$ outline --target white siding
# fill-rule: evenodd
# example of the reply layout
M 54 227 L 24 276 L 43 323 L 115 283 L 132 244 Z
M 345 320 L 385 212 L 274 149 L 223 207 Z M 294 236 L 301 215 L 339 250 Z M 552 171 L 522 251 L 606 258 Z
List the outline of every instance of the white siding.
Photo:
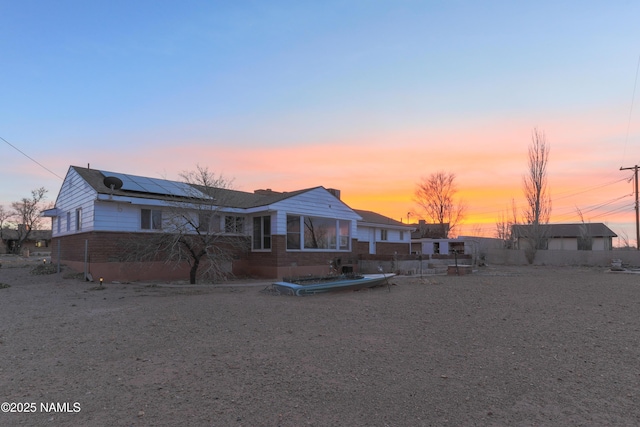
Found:
M 608 238 L 593 238 L 592 243 L 592 250 L 597 251 L 609 250 L 610 248 L 608 244 L 606 243 Z
M 127 203 L 96 201 L 95 206 L 95 229 L 102 231 L 125 231 L 129 232 L 140 231 L 140 210 L 143 206 Z
M 548 238 L 548 250 L 578 250 L 578 243 L 577 238 L 570 237 L 572 238 L 564 237 L 566 238 Z
M 60 192 L 56 201 L 56 207 L 59 211 L 57 221 L 60 221 L 59 234 L 57 224 L 52 230 L 53 237 L 64 235 L 93 230 L 93 218 L 94 214 L 93 201 L 96 197 L 96 193 L 83 178 L 80 177 L 74 170 L 70 168 L 63 182 Z M 82 220 L 81 229 L 77 230 L 75 222 L 76 218 L 76 210 L 82 208 Z M 67 229 L 67 213 L 70 213 L 69 218 L 71 223 L 69 232 Z
M 349 220 L 351 220 L 351 237 L 356 236 L 357 232 L 357 226 L 356 221 L 361 218 L 354 211 L 323 188 L 317 188 L 270 205 L 270 209 L 277 211 L 273 225 L 272 234 L 286 235 L 287 229 L 287 225 L 286 218 L 287 214 L 302 215 Z
M 359 241 L 370 241 L 372 235 L 375 236 L 375 241 L 379 241 L 395 243 L 409 243 L 411 234 L 409 230 L 404 231 L 387 227 L 381 224 L 379 225 L 372 225 L 359 223 L 358 226 L 357 237 Z M 381 234 L 380 230 L 384 229 L 387 230 L 387 239 L 383 241 L 381 238 Z M 401 233 L 404 233 L 402 239 L 401 238 Z

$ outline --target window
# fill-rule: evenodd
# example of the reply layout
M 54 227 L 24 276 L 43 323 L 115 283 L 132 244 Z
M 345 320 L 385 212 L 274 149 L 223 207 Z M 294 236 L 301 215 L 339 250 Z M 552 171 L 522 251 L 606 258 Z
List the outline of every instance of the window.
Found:
M 350 221 L 340 220 L 338 221 L 339 227 L 339 239 L 340 245 L 339 250 L 349 250 L 350 244 L 350 240 L 349 236 L 350 232 Z
M 593 239 L 590 237 L 579 237 L 578 236 L 577 241 L 578 250 L 588 250 L 588 251 L 592 250 L 593 243 Z
M 259 217 L 253 217 L 253 250 L 262 250 L 271 249 L 271 216 L 261 216 Z
M 162 211 L 160 210 L 145 209 L 141 209 L 141 229 L 162 229 Z
M 300 216 L 293 216 L 287 215 L 287 249 L 301 249 Z
M 198 228 L 201 233 L 215 233 L 220 232 L 220 215 L 214 215 L 213 212 L 200 212 L 198 215 Z
M 348 221 L 319 217 L 287 215 L 287 249 L 330 250 L 349 250 L 350 246 L 350 222 Z
M 82 210 L 81 208 L 77 208 L 75 213 L 76 225 L 76 230 L 79 231 L 82 229 Z
M 235 233 L 240 234 L 244 233 L 244 217 L 232 216 L 225 216 L 225 233 Z
M 72 213 L 68 212 L 66 214 L 66 231 L 70 231 L 71 229 L 71 214 Z
M 304 249 L 335 249 L 335 240 L 336 236 L 335 229 L 335 220 L 326 218 L 310 217 L 304 217 Z
M 404 231 L 399 231 L 399 239 L 400 241 L 404 241 Z
M 380 240 L 383 241 L 387 241 L 388 239 L 388 230 L 384 229 L 380 230 Z

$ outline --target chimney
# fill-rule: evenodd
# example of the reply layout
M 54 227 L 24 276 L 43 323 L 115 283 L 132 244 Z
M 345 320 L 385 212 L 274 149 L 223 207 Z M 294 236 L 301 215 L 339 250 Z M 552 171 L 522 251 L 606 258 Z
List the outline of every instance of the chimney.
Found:
M 327 188 L 327 191 L 330 193 L 339 200 L 341 199 L 341 192 L 339 189 Z
M 254 194 L 260 195 L 264 195 L 279 194 L 279 192 L 276 192 L 269 188 L 265 189 L 260 189 L 254 190 Z

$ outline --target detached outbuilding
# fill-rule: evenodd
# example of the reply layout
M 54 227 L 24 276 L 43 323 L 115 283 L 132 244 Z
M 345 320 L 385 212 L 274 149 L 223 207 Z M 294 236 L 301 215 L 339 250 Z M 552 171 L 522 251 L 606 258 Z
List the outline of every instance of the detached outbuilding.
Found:
M 608 251 L 613 249 L 613 238 L 618 236 L 603 223 L 570 223 L 568 224 L 547 224 L 539 225 L 541 246 L 539 249 L 556 250 Z M 512 227 L 512 234 L 515 241 L 516 248 L 524 249 L 533 236 L 533 225 L 521 225 L 519 224 Z

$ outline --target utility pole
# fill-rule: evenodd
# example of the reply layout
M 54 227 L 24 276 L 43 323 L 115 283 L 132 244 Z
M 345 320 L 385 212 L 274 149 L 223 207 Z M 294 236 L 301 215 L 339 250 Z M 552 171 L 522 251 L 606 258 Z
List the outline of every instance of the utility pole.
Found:
M 640 251 L 640 209 L 638 189 L 638 171 L 639 165 L 634 165 L 636 166 L 625 168 L 620 167 L 620 170 L 634 170 L 635 201 L 636 223 L 636 249 Z

